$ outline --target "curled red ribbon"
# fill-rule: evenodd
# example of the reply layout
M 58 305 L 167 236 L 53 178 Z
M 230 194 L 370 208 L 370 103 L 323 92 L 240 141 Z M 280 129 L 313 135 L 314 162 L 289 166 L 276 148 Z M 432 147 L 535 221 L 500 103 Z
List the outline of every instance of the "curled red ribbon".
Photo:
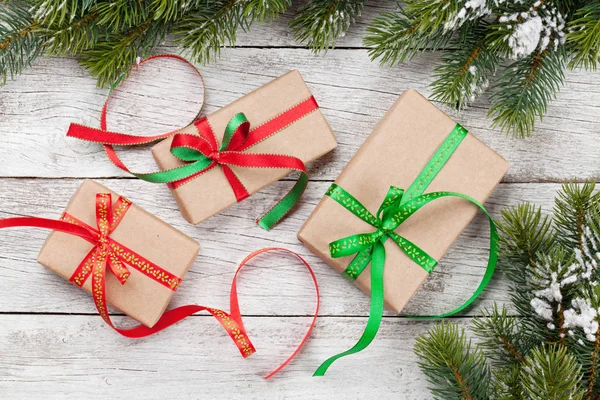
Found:
M 116 227 L 126 212 L 129 202 L 121 197 L 117 202 L 117 208 L 115 213 L 110 194 L 97 194 L 96 203 L 96 214 L 97 230 L 67 214 L 60 220 L 55 220 L 33 217 L 19 217 L 0 219 L 0 229 L 15 227 L 34 227 L 55 230 L 79 237 L 93 244 L 93 248 L 84 259 L 71 278 L 72 282 L 81 286 L 91 273 L 93 281 L 92 293 L 97 310 L 107 324 L 120 334 L 129 338 L 143 338 L 154 334 L 198 312 L 207 311 L 217 319 L 237 346 L 242 356 L 246 358 L 256 351 L 246 333 L 239 307 L 237 291 L 237 278 L 242 268 L 253 258 L 263 253 L 277 251 L 292 254 L 304 264 L 314 283 L 317 301 L 314 315 L 310 325 L 302 340 L 293 353 L 278 367 L 264 378 L 270 378 L 286 366 L 299 352 L 309 338 L 317 318 L 320 304 L 319 288 L 315 274 L 308 263 L 298 254 L 290 250 L 282 248 L 265 248 L 250 253 L 240 264 L 234 275 L 230 292 L 230 313 L 214 308 L 197 305 L 185 305 L 166 312 L 152 328 L 141 325 L 128 329 L 117 328 L 112 322 L 108 313 L 106 301 L 106 266 L 125 285 L 129 272 L 126 266 L 140 269 L 122 250 L 127 249 L 110 238 L 110 234 Z M 176 290 L 181 280 L 171 275 L 175 280 L 166 285 L 172 290 Z M 164 276 L 158 277 L 152 273 L 145 273 L 149 277 L 161 280 Z M 168 274 L 168 272 L 153 264 L 160 271 Z M 87 274 L 81 275 L 89 267 Z

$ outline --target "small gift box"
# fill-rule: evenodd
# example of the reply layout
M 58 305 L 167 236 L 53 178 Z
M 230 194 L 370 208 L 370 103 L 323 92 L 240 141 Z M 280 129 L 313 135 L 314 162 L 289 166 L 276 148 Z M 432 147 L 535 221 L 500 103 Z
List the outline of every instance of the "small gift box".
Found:
M 357 260 L 348 268 L 356 255 L 351 248 L 359 249 L 388 235 L 384 245 L 385 268 L 383 278 L 385 307 L 400 313 L 437 263 L 477 213 L 478 207 L 456 194 L 436 196 L 436 201 L 426 198 L 410 203 L 406 215 L 394 214 L 401 205 L 392 206 L 402 195 L 419 197 L 420 193 L 453 192 L 465 195 L 483 204 L 510 167 L 504 159 L 460 126 L 413 89 L 402 94 L 341 173 L 328 193 L 318 204 L 298 233 L 298 237 L 306 247 L 336 270 L 350 278 L 364 292 L 371 293 L 371 266 L 364 266 L 371 260 L 373 248 L 358 253 L 365 258 L 364 264 Z M 356 234 L 355 242 L 339 240 Z
M 153 147 L 153 154 L 160 169 L 167 170 L 185 167 L 189 161 L 203 159 L 202 154 L 197 158 L 189 158 L 184 155 L 177 158 L 173 149 L 194 147 L 208 158 L 208 167 L 196 174 L 180 181 L 171 183 L 170 187 L 184 216 L 189 222 L 197 224 L 287 175 L 292 170 L 303 170 L 302 165 L 318 158 L 335 148 L 336 140 L 329 125 L 322 114 L 299 72 L 294 70 L 272 81 L 178 132 L 180 133 L 201 136 L 204 142 L 193 143 L 193 139 L 181 142 L 183 135 L 168 138 Z M 245 117 L 246 125 L 239 129 L 237 124 L 231 129 L 232 124 L 240 114 Z M 285 203 L 293 203 L 287 200 L 278 204 L 282 209 L 278 216 L 286 213 Z M 257 158 L 252 159 L 250 155 L 264 156 L 263 162 Z M 306 184 L 306 178 L 304 174 L 301 180 L 300 184 Z M 298 198 L 301 191 L 298 187 L 296 191 Z M 296 165 L 291 158 L 299 159 Z
M 112 305 L 148 327 L 153 327 L 163 314 L 182 279 L 193 263 L 199 251 L 199 244 L 192 239 L 146 211 L 94 181 L 86 180 L 75 193 L 66 208 L 61 220 L 85 228 L 89 234 L 79 236 L 55 231 L 50 234 L 38 256 L 40 263 L 64 278 L 92 293 L 98 309 L 102 316 L 107 319 L 106 303 Z M 105 288 L 97 287 L 105 282 Z M 100 279 L 99 274 L 104 274 L 105 278 Z

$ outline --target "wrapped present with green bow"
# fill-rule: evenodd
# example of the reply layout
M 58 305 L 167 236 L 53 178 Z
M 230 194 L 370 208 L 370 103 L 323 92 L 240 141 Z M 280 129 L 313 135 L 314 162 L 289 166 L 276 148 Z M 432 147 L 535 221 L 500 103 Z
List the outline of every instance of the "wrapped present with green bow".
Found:
M 469 306 L 483 290 L 493 274 L 497 258 L 497 233 L 492 219 L 483 205 L 508 170 L 508 163 L 500 156 L 414 90 L 409 90 L 402 94 L 380 122 L 326 193 L 298 233 L 298 237 L 308 249 L 321 258 L 371 297 L 370 316 L 364 333 L 357 344 L 349 350 L 332 357 L 320 366 L 315 375 L 323 375 L 335 360 L 365 349 L 375 337 L 385 308 L 399 313 L 437 265 L 439 261 L 479 211 L 487 214 L 490 224 L 489 262 L 480 285 L 461 306 L 438 317 L 455 314 Z

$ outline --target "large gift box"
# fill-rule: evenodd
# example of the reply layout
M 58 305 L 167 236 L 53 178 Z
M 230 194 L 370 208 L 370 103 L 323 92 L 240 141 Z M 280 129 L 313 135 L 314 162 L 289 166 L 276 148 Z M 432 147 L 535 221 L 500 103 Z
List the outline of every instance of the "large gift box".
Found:
M 335 138 L 329 125 L 320 111 L 302 77 L 298 71 L 294 70 L 270 82 L 206 117 L 218 144 L 222 143 L 225 131 L 231 119 L 239 113 L 243 113 L 249 122 L 251 131 L 257 127 L 270 128 L 267 124 L 288 111 L 291 122 L 276 126 L 271 134 L 244 150 L 246 153 L 283 155 L 297 157 L 305 163 L 315 160 L 335 148 L 336 144 Z M 238 201 L 230 183 L 220 165 L 187 180 L 184 184 L 170 186 L 184 217 L 190 222 L 196 224 L 234 204 Z M 248 194 L 252 194 L 289 174 L 290 170 L 282 168 L 261 168 L 230 165 L 232 171 Z M 183 166 L 186 164 L 170 152 L 173 136 L 152 147 L 153 154 L 160 169 L 167 170 Z M 193 124 L 178 132 L 198 135 L 198 128 Z M 302 108 L 311 102 L 316 106 L 303 113 Z
M 422 172 L 435 167 L 428 163 L 458 124 L 414 90 L 408 90 L 400 96 L 338 177 L 334 184 L 344 189 L 375 215 L 391 186 L 407 189 Z M 462 193 L 483 204 L 508 170 L 508 162 L 472 135 L 459 127 L 460 133 L 467 134 L 426 189 L 425 193 L 444 191 Z M 394 232 L 416 245 L 435 260 L 440 260 L 477 213 L 478 207 L 472 203 L 456 197 L 442 197 L 424 206 L 400 224 Z M 329 244 L 342 238 L 374 230 L 373 226 L 354 215 L 329 196 L 324 196 L 298 233 L 298 238 L 315 254 L 340 273 L 346 270 L 353 256 L 331 257 Z M 392 239 L 385 241 L 384 299 L 386 308 L 399 313 L 429 275 L 425 268 L 416 264 Z M 370 264 L 353 282 L 366 293 L 370 293 Z
M 106 219 L 110 226 L 105 227 L 105 238 L 100 237 L 95 245 L 77 236 L 55 231 L 50 234 L 38 256 L 38 262 L 63 277 L 91 293 L 93 288 L 91 266 L 93 262 L 94 253 L 105 243 L 108 249 L 109 265 L 117 269 L 113 273 L 106 273 L 106 302 L 112 305 L 148 327 L 154 326 L 164 312 L 181 281 L 193 263 L 199 251 L 199 245 L 196 241 L 139 207 L 94 181 L 86 180 L 79 188 L 69 202 L 61 220 L 85 227 L 99 233 L 97 220 L 109 209 Z M 112 207 L 101 202 L 112 199 Z

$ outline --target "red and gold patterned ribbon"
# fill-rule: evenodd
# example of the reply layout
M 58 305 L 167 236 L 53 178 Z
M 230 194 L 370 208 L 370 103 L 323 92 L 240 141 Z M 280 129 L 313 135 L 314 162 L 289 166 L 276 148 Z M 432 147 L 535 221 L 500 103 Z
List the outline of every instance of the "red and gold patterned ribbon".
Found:
M 250 168 L 284 169 L 301 172 L 295 185 L 286 196 L 256 221 L 262 228 L 269 230 L 287 214 L 299 199 L 308 184 L 306 168 L 302 160 L 293 156 L 278 154 L 258 154 L 245 151 L 318 109 L 318 104 L 312 96 L 290 108 L 264 123 L 251 129 L 250 124 L 243 113 L 236 114 L 227 125 L 222 142 L 219 146 L 215 133 L 205 116 L 193 124 L 197 130 L 197 135 L 175 131 L 153 136 L 140 136 L 108 131 L 106 117 L 110 95 L 124 77 L 121 77 L 113 86 L 102 109 L 99 129 L 74 123 L 70 125 L 67 136 L 98 143 L 102 143 L 109 158 L 117 167 L 141 179 L 155 183 L 168 183 L 170 187 L 176 188 L 187 183 L 215 167 L 220 166 L 238 202 L 248 197 L 249 193 L 230 167 L 234 166 Z M 149 143 L 166 138 L 174 134 L 170 149 L 171 153 L 186 164 L 169 170 L 147 173 L 137 173 L 130 170 L 120 159 L 112 146 L 129 146 Z M 200 76 L 200 72 L 188 61 L 178 56 L 166 54 L 151 57 L 140 64 L 156 58 L 166 57 L 186 62 Z
M 95 246 L 78 266 L 70 279 L 71 282 L 80 287 L 85 283 L 92 271 L 94 255 L 104 252 L 107 257 L 107 264 L 121 284 L 125 284 L 131 274 L 124 264 L 129 265 L 155 281 L 170 289 L 176 291 L 182 280 L 148 260 L 140 254 L 113 240 L 109 236 L 119 224 L 131 205 L 129 200 L 120 196 L 115 205 L 112 205 L 112 196 L 108 194 L 98 194 L 96 198 L 97 222 L 98 228 L 97 230 L 73 216 L 67 213 L 62 216 L 61 220 L 77 225 L 82 226 L 97 236 L 97 241 L 92 241 Z
M 230 313 L 214 308 L 197 305 L 182 306 L 166 312 L 152 328 L 142 325 L 127 329 L 118 328 L 112 322 L 108 313 L 106 298 L 106 273 L 107 267 L 117 278 L 121 284 L 125 284 L 130 274 L 128 266 L 137 269 L 150 278 L 175 291 L 181 282 L 179 278 L 146 259 L 137 253 L 110 238 L 110 234 L 119 224 L 131 204 L 127 199 L 120 197 L 113 207 L 111 194 L 96 194 L 96 214 L 97 230 L 66 213 L 61 220 L 55 220 L 33 217 L 19 217 L 0 219 L 0 229 L 15 227 L 36 227 L 54 230 L 77 236 L 95 245 L 82 261 L 69 280 L 80 287 L 92 275 L 92 293 L 97 310 L 107 324 L 120 334 L 130 338 L 140 338 L 152 335 L 200 311 L 207 311 L 217 319 L 237 346 L 242 356 L 246 358 L 256 351 L 246 333 L 239 307 L 237 291 L 237 278 L 242 268 L 253 258 L 263 253 L 277 251 L 292 254 L 304 264 L 310 274 L 314 284 L 317 298 L 315 313 L 308 330 L 294 352 L 276 369 L 265 377 L 266 380 L 277 373 L 295 357 L 309 338 L 317 318 L 320 302 L 319 290 L 316 277 L 309 264 L 299 255 L 289 250 L 281 248 L 267 248 L 256 251 L 247 256 L 240 264 L 234 276 L 230 293 Z

